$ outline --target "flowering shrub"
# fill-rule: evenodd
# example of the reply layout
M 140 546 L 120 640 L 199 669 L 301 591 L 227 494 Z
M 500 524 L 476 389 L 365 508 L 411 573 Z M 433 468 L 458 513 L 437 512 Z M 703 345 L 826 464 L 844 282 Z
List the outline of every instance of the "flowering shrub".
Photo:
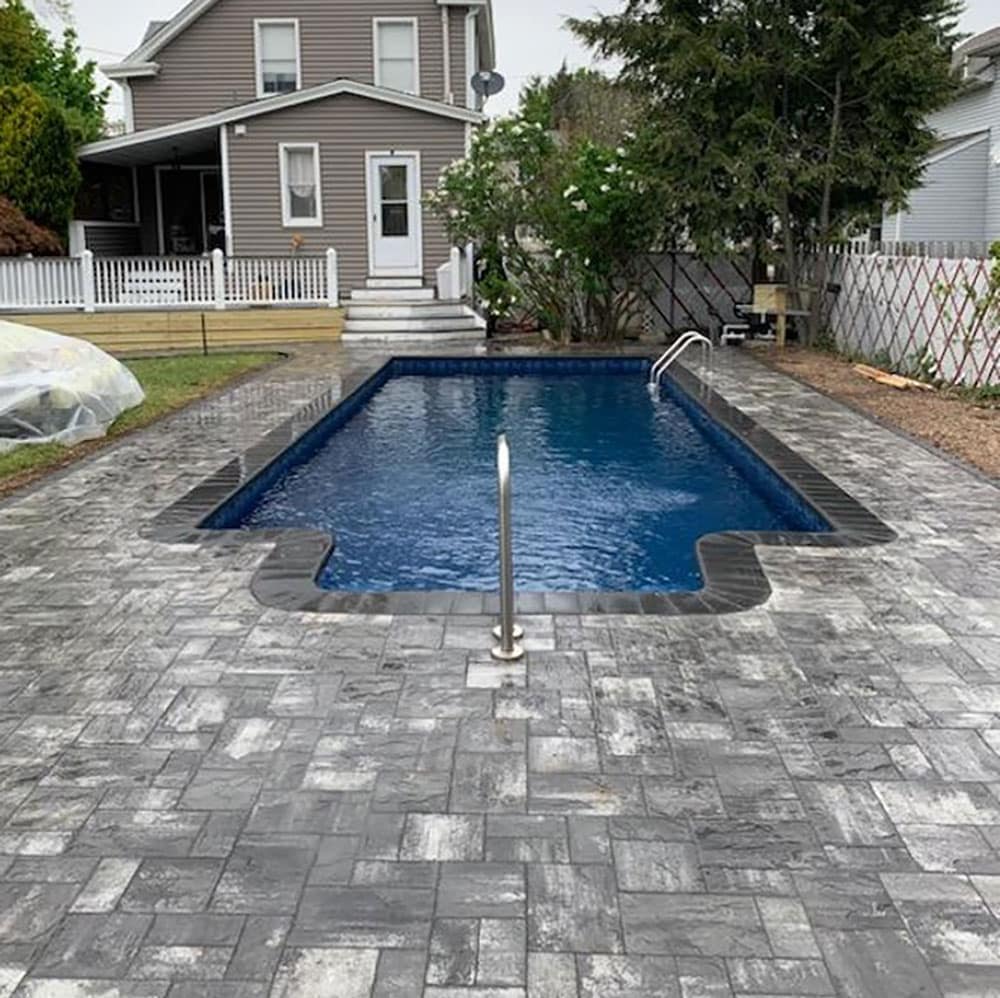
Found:
M 493 121 L 474 135 L 469 154 L 445 169 L 429 202 L 456 243 L 476 242 L 484 271 L 478 287 L 482 304 L 493 316 L 504 317 L 515 306 L 528 308 L 561 340 L 615 339 L 638 306 L 642 255 L 653 247 L 660 227 L 641 165 L 640 143 L 629 133 L 621 146 L 609 148 L 587 139 L 562 142 L 539 123 L 516 115 Z

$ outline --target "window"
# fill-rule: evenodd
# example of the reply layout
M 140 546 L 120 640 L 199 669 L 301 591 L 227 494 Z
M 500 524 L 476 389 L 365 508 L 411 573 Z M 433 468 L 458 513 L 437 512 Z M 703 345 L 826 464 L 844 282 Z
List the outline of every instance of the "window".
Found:
M 390 89 L 415 94 L 419 92 L 418 31 L 416 18 L 397 19 L 375 18 L 374 23 L 375 85 Z
M 314 143 L 304 144 L 280 144 L 280 174 L 282 198 L 282 213 L 283 225 L 287 227 L 316 227 L 322 225 L 322 211 L 320 178 L 319 145 Z
M 297 90 L 300 86 L 299 33 L 297 20 L 259 20 L 255 21 L 257 90 L 258 98 Z

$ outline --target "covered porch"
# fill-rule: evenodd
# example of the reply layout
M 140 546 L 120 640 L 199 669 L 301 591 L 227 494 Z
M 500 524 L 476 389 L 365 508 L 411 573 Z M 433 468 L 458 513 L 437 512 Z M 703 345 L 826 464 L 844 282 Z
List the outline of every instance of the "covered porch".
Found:
M 99 257 L 150 256 L 194 257 L 228 247 L 220 129 L 210 128 L 158 138 L 103 152 L 84 152 L 80 162 L 83 181 L 70 231 L 70 253 L 75 257 L 87 249 Z

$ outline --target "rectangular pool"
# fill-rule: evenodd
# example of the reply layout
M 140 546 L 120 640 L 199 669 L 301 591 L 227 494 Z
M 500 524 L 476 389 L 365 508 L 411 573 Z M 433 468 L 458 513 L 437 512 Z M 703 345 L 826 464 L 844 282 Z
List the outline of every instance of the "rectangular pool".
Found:
M 323 589 L 359 592 L 447 590 L 485 592 L 497 589 L 496 436 L 505 431 L 511 444 L 516 586 L 521 591 L 667 592 L 699 590 L 704 582 L 695 544 L 701 537 L 725 531 L 820 533 L 831 530 L 828 522 L 734 434 L 711 418 L 695 400 L 669 378 L 655 399 L 645 387 L 649 362 L 640 358 L 563 359 L 478 358 L 460 359 L 393 359 L 201 524 L 213 529 L 311 528 L 330 534 L 334 543 L 316 581 Z

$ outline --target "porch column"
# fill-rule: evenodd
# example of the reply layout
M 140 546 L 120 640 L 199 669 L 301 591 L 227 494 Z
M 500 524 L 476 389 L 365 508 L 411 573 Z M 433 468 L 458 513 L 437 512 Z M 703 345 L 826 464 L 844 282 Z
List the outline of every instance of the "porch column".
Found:
M 224 222 L 225 226 L 225 256 L 232 256 L 234 251 L 231 190 L 229 164 L 228 125 L 222 124 L 219 131 L 220 167 Z

